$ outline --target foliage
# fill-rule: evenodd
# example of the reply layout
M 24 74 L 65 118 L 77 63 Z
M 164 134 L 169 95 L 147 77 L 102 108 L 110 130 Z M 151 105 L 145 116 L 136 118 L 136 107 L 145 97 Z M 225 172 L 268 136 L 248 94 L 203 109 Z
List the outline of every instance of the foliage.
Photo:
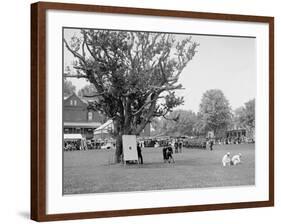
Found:
M 71 81 L 64 79 L 64 96 L 66 97 L 74 93 L 76 89 L 76 88 L 72 83 Z
M 238 110 L 237 110 L 235 115 L 236 115 L 238 121 L 240 126 L 248 127 L 250 128 L 254 128 L 255 126 L 255 99 L 253 99 L 243 104 L 245 105 Z
M 234 119 L 234 123 L 237 127 L 241 128 L 245 128 L 247 131 L 247 136 L 254 139 L 255 137 L 255 99 L 252 99 L 245 103 L 244 106 L 241 107 L 235 110 Z
M 81 97 L 94 96 L 92 95 L 97 94 L 95 86 L 93 84 L 89 84 L 85 86 L 78 91 L 78 96 Z
M 229 124 L 230 124 L 232 115 L 228 100 L 225 97 L 222 91 L 217 89 L 212 89 L 207 91 L 203 94 L 203 95 L 200 106 L 199 117 L 199 122 L 197 125 L 200 130 L 209 131 L 214 131 L 215 135 L 226 129 Z
M 194 133 L 194 126 L 197 121 L 197 117 L 195 113 L 189 110 L 176 110 L 167 115 L 165 119 L 163 117 L 154 121 L 153 124 L 158 133 L 160 134 L 160 133 L 165 135 L 174 136 L 193 135 Z

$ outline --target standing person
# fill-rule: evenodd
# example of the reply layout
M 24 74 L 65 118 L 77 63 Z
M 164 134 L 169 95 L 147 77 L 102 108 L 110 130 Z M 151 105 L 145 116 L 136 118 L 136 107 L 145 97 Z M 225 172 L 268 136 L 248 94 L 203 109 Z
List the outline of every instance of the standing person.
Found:
M 78 152 L 81 148 L 81 140 L 79 140 L 75 142 L 76 149 Z
M 137 143 L 137 148 L 138 160 L 139 160 L 141 164 L 143 164 L 143 160 L 141 148 L 139 143 Z
M 175 149 L 175 153 L 178 153 L 178 145 L 179 147 L 177 139 L 174 144 Z
M 164 164 L 167 160 L 167 149 L 166 145 L 163 149 L 163 158 Z
M 210 149 L 212 152 L 213 148 L 214 143 L 212 139 L 210 139 Z
M 181 139 L 179 142 L 179 153 L 183 153 L 182 152 L 183 143 Z

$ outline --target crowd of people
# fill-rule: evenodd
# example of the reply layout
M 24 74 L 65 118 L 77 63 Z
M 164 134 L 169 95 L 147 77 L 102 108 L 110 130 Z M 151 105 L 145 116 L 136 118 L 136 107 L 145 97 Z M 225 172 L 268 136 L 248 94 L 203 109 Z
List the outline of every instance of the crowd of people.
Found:
M 76 151 L 81 150 L 81 141 L 77 140 L 75 141 L 64 141 L 64 151 Z
M 251 138 L 244 136 L 240 136 L 236 137 L 232 137 L 218 138 L 215 139 L 215 143 L 218 144 L 244 144 L 255 143 L 255 140 L 252 138 Z

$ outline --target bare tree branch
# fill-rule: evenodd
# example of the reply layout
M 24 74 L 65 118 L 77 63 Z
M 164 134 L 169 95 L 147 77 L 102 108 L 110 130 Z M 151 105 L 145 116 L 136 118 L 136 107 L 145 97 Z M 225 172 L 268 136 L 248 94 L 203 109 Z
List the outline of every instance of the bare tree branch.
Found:
M 63 39 L 63 43 L 64 42 L 66 47 L 74 56 L 75 57 L 79 59 L 85 64 L 86 64 L 85 58 L 77 52 L 71 49 L 71 47 L 70 47 L 65 39 Z
M 90 95 L 83 95 L 83 97 L 87 97 L 92 98 L 93 97 L 104 96 L 102 95 L 106 94 L 106 92 L 102 92 L 102 93 Z

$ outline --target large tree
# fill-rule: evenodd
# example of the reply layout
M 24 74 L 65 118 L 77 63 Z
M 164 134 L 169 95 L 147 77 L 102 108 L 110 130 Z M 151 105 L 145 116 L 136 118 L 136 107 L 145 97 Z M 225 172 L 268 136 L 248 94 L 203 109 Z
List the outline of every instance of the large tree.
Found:
M 220 135 L 222 131 L 223 131 L 227 128 L 231 121 L 232 116 L 231 111 L 228 100 L 226 98 L 221 90 L 217 89 L 213 89 L 206 91 L 203 95 L 200 106 L 199 115 L 200 124 L 196 124 L 205 131 L 213 131 L 216 136 Z
M 197 43 L 193 41 L 190 36 L 183 38 L 182 35 L 180 41 L 175 41 L 175 36 L 170 34 L 143 32 L 131 32 L 87 29 L 81 29 L 81 37 L 73 36 L 70 41 L 64 40 L 65 46 L 75 57 L 74 66 L 76 70 L 75 76 L 88 79 L 96 88 L 100 100 L 96 103 L 95 107 L 109 118 L 113 119 L 114 123 L 114 134 L 116 138 L 116 161 L 119 162 L 122 151 L 122 135 L 127 134 L 133 134 L 138 135 L 151 120 L 155 117 L 163 116 L 172 111 L 173 108 L 183 103 L 183 97 L 176 97 L 175 90 L 182 89 L 182 85 L 178 83 L 179 76 L 188 63 L 192 59 L 196 52 Z

